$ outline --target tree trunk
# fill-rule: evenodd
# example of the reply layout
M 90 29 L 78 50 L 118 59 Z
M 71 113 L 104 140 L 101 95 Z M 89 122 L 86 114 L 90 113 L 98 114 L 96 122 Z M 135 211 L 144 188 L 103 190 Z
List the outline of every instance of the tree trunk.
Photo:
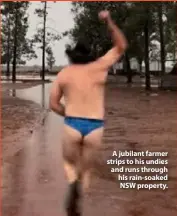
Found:
M 146 23 L 145 21 L 144 31 L 145 47 L 145 70 L 146 82 L 145 80 L 146 84 L 145 89 L 148 91 L 152 90 L 151 89 L 150 71 L 149 70 L 149 19 L 148 21 L 149 13 L 149 8 L 146 8 L 147 18 Z
M 132 83 L 132 70 L 131 70 L 129 57 L 127 53 L 125 53 L 125 60 L 124 69 L 127 74 L 127 82 L 128 84 Z
M 142 72 L 142 59 L 138 59 L 139 69 L 140 75 Z
M 151 89 L 150 77 L 149 62 L 149 19 L 148 21 L 149 14 L 149 10 L 150 9 L 146 8 L 147 18 L 144 28 L 145 44 L 145 89 L 148 91 L 152 90 Z
M 141 74 L 142 72 L 142 62 L 139 62 L 139 68 Z
M 12 77 L 12 81 L 15 82 L 16 80 L 16 59 L 17 55 L 16 57 L 17 53 L 17 34 L 18 30 L 17 32 L 18 18 L 18 9 L 17 11 L 18 6 L 18 2 L 16 2 L 15 9 L 15 22 L 14 37 L 14 41 L 13 56 L 13 64 Z
M 44 21 L 43 25 L 44 23 L 43 30 L 43 42 L 42 57 L 42 74 L 41 74 L 43 82 L 45 79 L 45 55 L 46 41 L 46 15 L 47 3 L 45 0 L 44 5 L 44 15 L 43 19 L 44 17 Z
M 8 31 L 7 46 L 7 72 L 6 75 L 8 79 L 10 75 L 10 16 L 9 13 L 7 18 L 8 20 Z
M 160 39 L 160 43 L 161 49 L 160 53 L 161 57 L 161 79 L 162 77 L 165 73 L 165 48 L 164 41 L 164 37 L 163 30 L 164 32 L 163 20 L 162 7 L 162 3 L 160 3 L 159 10 L 158 9 L 159 21 L 159 25 Z

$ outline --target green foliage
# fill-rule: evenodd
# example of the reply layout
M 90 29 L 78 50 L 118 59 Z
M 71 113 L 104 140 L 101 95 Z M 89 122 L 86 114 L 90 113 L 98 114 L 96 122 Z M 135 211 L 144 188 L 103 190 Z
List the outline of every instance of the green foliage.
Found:
M 33 41 L 36 45 L 38 48 L 43 49 L 43 43 L 44 31 L 46 32 L 45 39 L 45 51 L 47 55 L 49 51 L 53 53 L 52 50 L 52 44 L 55 42 L 60 40 L 61 39 L 60 35 L 56 32 L 56 30 L 51 28 L 47 26 L 47 20 L 48 16 L 47 7 L 45 11 L 45 6 L 43 7 L 42 5 L 42 8 L 38 8 L 35 10 L 35 14 L 37 14 L 37 15 L 41 20 L 42 21 L 37 24 L 43 23 L 41 24 L 44 25 L 44 19 L 46 20 L 45 29 L 46 30 L 44 30 L 44 26 L 42 27 L 38 27 L 36 32 L 33 37 Z M 43 3 L 45 2 L 41 2 L 41 5 L 45 4 Z
M 34 52 L 32 40 L 31 40 L 26 37 L 28 29 L 28 19 L 27 10 L 29 6 L 29 2 L 2 2 L 1 4 L 2 20 L 1 30 L 2 38 L 2 63 L 5 64 L 8 62 L 12 63 L 11 62 L 14 57 L 13 55 L 15 32 L 17 32 L 16 38 L 17 38 L 16 44 L 15 44 L 17 52 L 15 57 L 17 61 L 17 64 L 24 64 L 27 62 L 24 60 L 29 60 L 33 58 L 36 58 L 35 52 Z
M 172 55 L 173 59 L 175 59 L 177 50 L 177 44 L 176 40 L 177 36 L 177 24 L 176 20 L 177 12 L 177 3 L 175 2 L 168 2 L 168 4 L 165 9 L 165 14 L 167 18 L 167 19 L 165 23 L 165 32 L 164 30 L 165 36 L 166 52 L 170 53 Z
M 144 29 L 146 21 L 148 20 L 149 40 L 149 53 L 151 50 L 151 58 L 157 57 L 157 53 L 152 52 L 158 48 L 153 43 L 154 39 L 160 42 L 159 33 L 159 24 L 158 9 L 161 3 L 161 2 L 106 2 L 73 2 L 72 5 L 73 5 L 72 12 L 74 14 L 74 18 L 75 24 L 74 28 L 69 31 L 63 33 L 63 36 L 69 35 L 73 42 L 77 41 L 81 37 L 90 43 L 93 49 L 93 52 L 97 51 L 97 55 L 101 55 L 109 49 L 111 45 L 111 41 L 105 25 L 99 21 L 98 16 L 98 12 L 104 9 L 110 10 L 113 18 L 118 26 L 122 29 L 126 36 L 128 40 L 129 44 L 129 48 L 127 52 L 130 58 L 134 57 L 140 62 L 144 61 L 145 51 L 145 46 Z M 166 17 L 166 22 L 164 23 L 165 33 L 166 31 L 165 37 L 166 51 L 170 52 L 171 47 L 175 48 L 176 39 L 174 39 L 176 30 L 176 18 L 175 20 L 176 11 L 175 13 L 176 3 L 168 2 L 163 2 L 163 13 Z M 149 12 L 147 16 L 147 8 Z M 169 25 L 170 22 L 173 25 Z
M 52 50 L 51 47 L 49 47 L 46 49 L 47 57 L 47 63 L 50 69 L 51 71 L 55 63 L 55 58 Z

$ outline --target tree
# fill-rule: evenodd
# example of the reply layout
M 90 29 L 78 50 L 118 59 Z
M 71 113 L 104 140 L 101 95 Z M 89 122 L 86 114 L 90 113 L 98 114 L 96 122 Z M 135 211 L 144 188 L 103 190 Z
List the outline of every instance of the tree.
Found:
M 36 57 L 33 47 L 33 44 L 31 40 L 26 37 L 27 32 L 28 28 L 28 21 L 27 10 L 29 6 L 29 2 L 2 2 L 1 6 L 2 12 L 2 28 L 1 26 L 2 32 L 2 60 L 3 64 L 7 64 L 7 76 L 9 76 L 10 72 L 10 63 L 13 63 L 12 80 L 15 81 L 16 79 L 16 65 L 19 64 L 24 64 L 26 63 L 25 59 L 29 60 Z
M 156 4 L 152 4 L 152 9 L 154 16 L 155 21 L 156 19 L 155 26 L 156 28 L 154 32 L 154 39 L 160 43 L 160 48 L 159 57 L 161 60 L 161 75 L 163 76 L 165 73 L 165 62 L 169 55 L 174 57 L 173 58 L 175 59 L 176 47 L 176 30 L 177 26 L 176 21 L 176 2 L 156 2 Z
M 52 69 L 55 63 L 55 58 L 52 50 L 51 47 L 49 47 L 46 49 L 47 57 L 47 63 L 51 71 L 52 71 Z
M 165 54 L 167 55 L 169 53 L 173 55 L 176 51 L 177 48 L 176 43 L 176 30 L 177 28 L 176 17 L 177 3 L 175 2 L 166 2 L 166 3 L 162 5 L 162 16 L 166 18 L 165 19 L 163 23 L 164 27 L 164 32 L 163 30 L 164 35 L 165 51 L 166 51 Z
M 10 48 L 12 43 L 11 34 L 11 26 L 12 24 L 10 11 L 10 2 L 8 2 L 3 5 L 4 7 L 1 6 L 1 11 L 3 16 L 2 17 L 2 26 L 1 30 L 2 34 L 2 64 L 7 63 L 7 67 L 6 76 L 9 77 L 10 75 L 10 61 L 11 57 Z M 4 27 L 7 26 L 7 28 Z
M 163 14 L 165 15 L 166 19 L 166 20 L 164 23 L 164 37 L 165 51 L 166 57 L 168 53 L 172 58 L 174 60 L 176 59 L 177 45 L 176 39 L 177 33 L 176 35 L 177 27 L 176 19 L 177 3 L 175 2 L 166 2 L 165 7 L 163 7 Z
M 146 21 L 144 27 L 144 35 L 145 43 L 144 41 L 145 49 L 145 71 L 146 79 L 145 83 L 146 85 L 146 89 L 147 91 L 151 90 L 150 76 L 149 65 L 149 9 L 148 6 L 145 10 L 146 16 Z
M 47 9 L 47 2 L 45 1 L 40 3 L 44 4 L 43 5 L 43 7 L 41 8 L 36 9 L 35 12 L 39 18 L 43 19 L 43 27 L 39 27 L 37 30 L 37 32 L 34 36 L 34 37 L 33 41 L 37 44 L 40 44 L 39 47 L 40 48 L 42 49 L 42 73 L 40 74 L 42 78 L 42 80 L 45 80 L 45 62 L 46 58 L 45 54 L 50 50 L 50 51 L 52 50 L 51 47 L 52 42 L 54 42 L 60 40 L 60 37 L 58 33 L 55 32 L 57 31 L 48 27 L 47 26 L 47 18 L 48 14 Z M 51 54 L 49 54 L 48 58 L 51 57 Z M 51 31 L 52 30 L 56 33 L 52 33 Z M 52 55 L 53 60 L 51 61 L 54 61 L 54 55 L 53 57 Z M 50 29 L 50 32 L 46 30 L 49 29 Z M 53 55 L 53 51 L 52 54 Z
M 164 32 L 163 17 L 163 5 L 161 1 L 160 4 L 158 8 L 158 12 L 159 24 L 160 42 L 160 46 L 161 52 L 160 50 L 161 58 L 161 75 L 164 75 L 165 73 L 165 48 L 164 39 L 164 35 L 163 30 Z
M 161 3 L 155 2 L 118 2 L 114 3 L 110 2 L 73 2 L 72 12 L 74 16 L 75 26 L 71 30 L 64 32 L 63 36 L 69 35 L 73 42 L 75 42 L 80 38 L 84 38 L 92 46 L 92 53 L 98 57 L 106 52 L 111 46 L 111 41 L 110 37 L 106 32 L 106 26 L 100 23 L 98 19 L 98 12 L 101 10 L 106 9 L 110 10 L 114 20 L 118 24 L 125 34 L 128 40 L 129 46 L 123 58 L 124 64 L 124 71 L 126 71 L 128 84 L 132 82 L 132 76 L 130 60 L 132 58 L 136 58 L 139 64 L 141 70 L 143 60 L 146 66 L 146 89 L 150 89 L 150 79 L 149 62 L 158 58 L 160 58 L 160 50 L 157 42 L 161 43 L 161 50 L 166 54 L 161 54 L 161 56 L 167 55 L 166 50 L 173 46 L 173 51 L 177 49 L 174 45 L 176 42 L 176 37 L 174 37 L 176 30 L 175 9 L 177 3 L 165 2 Z M 162 23 L 161 22 L 164 15 L 165 14 L 167 21 Z M 159 15 L 160 9 L 159 4 L 162 5 L 162 14 Z M 159 28 L 159 24 L 163 24 L 164 25 Z M 169 22 L 172 22 L 172 27 L 170 26 Z
M 72 11 L 74 15 L 75 24 L 74 28 L 69 31 L 64 33 L 64 36 L 69 35 L 71 39 L 75 42 L 81 37 L 82 37 L 91 44 L 93 54 L 97 56 L 103 55 L 111 46 L 111 42 L 110 35 L 106 34 L 107 30 L 105 25 L 101 24 L 98 18 L 98 12 L 103 9 L 107 9 L 111 11 L 112 16 L 116 23 L 118 24 L 125 34 L 129 42 L 129 46 L 124 56 L 124 70 L 127 75 L 127 82 L 130 83 L 132 82 L 132 74 L 130 60 L 132 57 L 136 58 L 141 66 L 145 56 L 145 52 L 143 44 L 144 42 L 144 24 L 146 20 L 146 14 L 144 13 L 144 9 L 148 4 L 150 7 L 150 3 L 145 4 L 140 3 L 120 2 L 115 3 L 109 2 L 93 2 L 89 3 L 85 2 L 74 2 Z M 154 30 L 153 24 L 153 19 L 149 18 L 149 33 L 152 34 Z

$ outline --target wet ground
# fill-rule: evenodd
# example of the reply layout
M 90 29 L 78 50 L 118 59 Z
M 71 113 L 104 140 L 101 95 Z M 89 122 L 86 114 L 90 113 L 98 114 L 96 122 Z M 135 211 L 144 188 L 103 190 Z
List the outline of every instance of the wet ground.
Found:
M 147 95 L 139 89 L 131 88 L 118 88 L 112 85 L 108 85 L 106 96 L 106 127 L 104 139 L 104 143 L 97 166 L 95 168 L 95 176 L 92 181 L 92 187 L 85 199 L 83 216 L 97 215 L 104 216 L 147 216 L 151 215 L 156 216 L 173 216 L 177 214 L 176 195 L 177 183 L 176 164 L 177 160 L 176 141 L 177 116 L 176 107 L 176 93 L 170 92 L 162 92 L 158 94 Z M 45 112 L 35 128 L 31 129 L 31 134 L 25 134 L 23 128 L 31 128 L 25 126 L 30 119 L 33 122 L 37 120 L 39 116 L 38 111 L 41 115 L 41 107 L 34 105 L 29 105 L 30 103 L 15 99 L 13 105 L 11 99 L 6 104 L 6 108 L 2 117 L 5 123 L 3 143 L 6 152 L 3 156 L 3 216 L 65 216 L 62 206 L 64 193 L 66 186 L 62 163 L 60 139 L 62 135 L 62 127 L 63 119 L 50 112 Z M 120 150 L 118 149 L 134 150 L 165 151 L 169 151 L 169 188 L 166 192 L 154 190 L 149 192 L 145 190 L 138 191 L 132 190 L 124 190 L 120 189 L 115 175 L 111 174 L 108 166 L 105 165 L 113 150 Z M 9 92 L 24 99 L 32 100 L 37 103 L 43 108 L 47 108 L 48 100 L 49 84 L 41 86 L 37 86 L 31 89 Z M 16 125 L 24 125 L 14 132 Z M 24 139 L 12 138 L 20 134 Z M 4 142 L 7 137 L 12 137 L 8 141 Z M 21 116 L 22 120 L 17 120 Z M 10 113 L 10 119 L 8 113 Z

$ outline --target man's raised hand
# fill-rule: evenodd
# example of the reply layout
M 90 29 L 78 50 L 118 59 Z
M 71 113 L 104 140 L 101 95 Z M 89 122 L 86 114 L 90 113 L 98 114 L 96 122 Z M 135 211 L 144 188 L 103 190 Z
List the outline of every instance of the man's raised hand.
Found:
M 100 20 L 107 21 L 110 17 L 110 12 L 106 10 L 102 10 L 104 11 L 99 12 L 98 16 Z

